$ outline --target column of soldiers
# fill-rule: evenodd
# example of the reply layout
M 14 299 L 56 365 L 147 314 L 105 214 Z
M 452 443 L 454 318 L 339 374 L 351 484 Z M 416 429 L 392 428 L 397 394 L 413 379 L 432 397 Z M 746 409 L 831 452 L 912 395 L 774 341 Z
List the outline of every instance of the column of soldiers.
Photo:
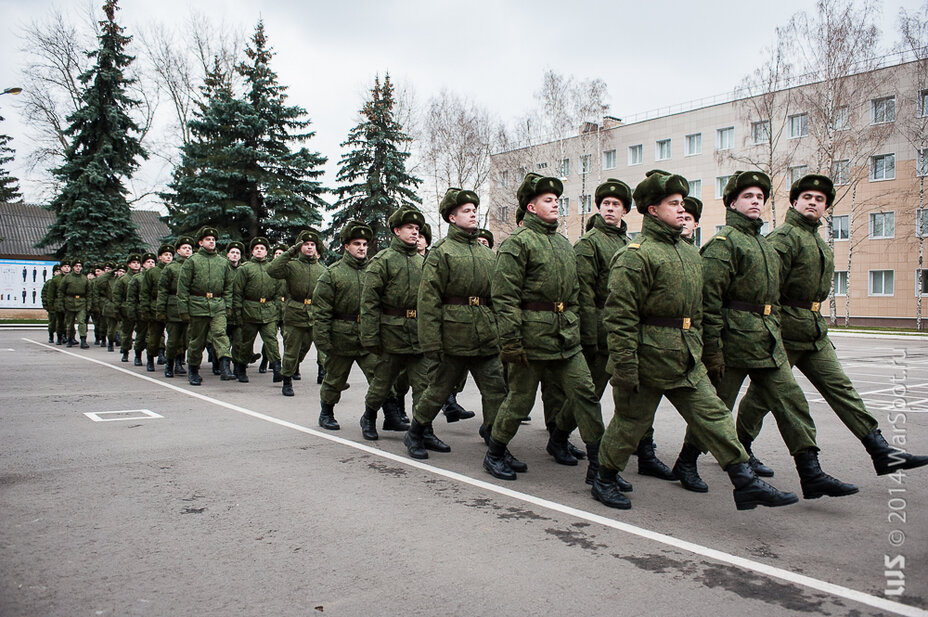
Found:
M 203 352 L 209 345 L 221 380 L 248 383 L 247 366 L 259 357 L 289 398 L 311 345 L 316 344 L 320 367 L 320 428 L 340 431 L 334 412 L 356 362 L 369 383 L 359 423 L 364 440 L 378 440 L 377 416 L 383 410 L 382 430 L 399 432 L 411 458 L 452 451 L 435 433 L 433 422 L 443 410 L 450 422 L 474 416 L 453 400 L 471 374 L 480 393 L 482 420 L 477 432 L 487 446 L 482 467 L 497 479 L 514 480 L 529 468 L 509 451 L 520 425 L 527 421 L 540 385 L 549 439 L 545 448 L 558 464 L 574 466 L 587 458 L 585 478 L 594 499 L 612 508 L 630 509 L 632 484 L 619 475 L 635 453 L 640 474 L 678 482 L 690 491 L 709 491 L 697 470 L 698 455 L 710 451 L 729 476 L 737 509 L 790 505 L 799 498 L 765 482 L 775 474 L 751 449 L 769 410 L 795 462 L 804 499 L 855 494 L 858 489 L 823 472 L 810 408 L 790 369 L 797 365 L 863 445 L 878 475 L 928 465 L 928 460 L 889 445 L 837 360 L 819 305 L 828 295 L 835 262 L 817 230 L 836 193 L 830 179 L 820 175 L 805 176 L 792 185 L 786 222 L 767 238 L 760 234 L 762 209 L 770 194 L 770 179 L 761 172 L 735 172 L 725 188 L 726 225 L 698 250 L 694 242 L 703 208 L 681 176 L 654 169 L 634 189 L 611 177 L 594 191 L 598 211 L 574 247 L 558 232 L 560 180 L 529 173 L 518 189 L 517 229 L 494 251 L 493 235 L 477 226 L 480 199 L 474 191 L 450 188 L 438 207 L 449 233 L 434 244 L 423 214 L 415 207 L 401 207 L 390 216 L 391 244 L 369 258 L 373 229 L 362 221 L 351 221 L 339 233 L 341 256 L 329 269 L 320 263 L 321 237 L 315 229 L 302 230 L 292 247 L 272 247 L 267 238 L 253 238 L 247 247 L 233 242 L 222 256 L 216 249 L 217 231 L 209 226 L 152 254 L 131 254 L 124 264 L 98 264 L 89 282 L 79 260 L 64 261 L 43 289 L 43 304 L 49 312 L 49 343 L 78 345 L 86 349 L 87 315 L 92 313 L 99 346 L 119 344 L 126 362 L 135 337 L 136 366 L 147 349 L 149 372 L 158 358 L 167 377 L 186 373 L 189 385 L 200 386 Z M 683 447 L 672 469 L 655 456 L 654 413 L 665 396 L 688 424 Z M 630 242 L 623 217 L 634 207 L 643 215 L 642 232 Z M 615 412 L 606 427 L 600 400 L 611 383 Z M 733 408 L 746 376 L 751 383 L 735 418 Z M 405 416 L 405 392 L 412 389 L 412 417 Z M 577 428 L 584 448 L 568 441 Z M 261 335 L 262 354 L 254 354 L 254 340 Z M 283 333 L 283 354 L 278 348 L 277 329 Z

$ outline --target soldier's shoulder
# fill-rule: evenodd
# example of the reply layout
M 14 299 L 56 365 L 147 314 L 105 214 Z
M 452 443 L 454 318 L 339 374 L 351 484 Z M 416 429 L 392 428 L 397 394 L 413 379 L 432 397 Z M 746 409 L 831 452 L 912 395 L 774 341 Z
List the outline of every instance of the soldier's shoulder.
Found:
M 700 254 L 709 257 L 716 257 L 726 255 L 730 252 L 733 243 L 732 236 L 739 232 L 732 227 L 727 225 L 720 228 L 713 237 L 708 240 L 699 250 Z

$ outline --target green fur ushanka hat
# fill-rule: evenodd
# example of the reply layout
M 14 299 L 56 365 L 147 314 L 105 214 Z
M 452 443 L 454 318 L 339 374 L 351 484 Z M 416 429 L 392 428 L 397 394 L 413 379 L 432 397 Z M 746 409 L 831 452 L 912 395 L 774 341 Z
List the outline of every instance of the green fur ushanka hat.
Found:
M 177 239 L 176 244 L 176 249 L 179 250 L 184 244 L 189 245 L 192 249 L 195 245 L 195 242 L 193 238 L 189 236 L 182 236 Z
M 477 232 L 477 237 L 481 237 L 487 240 L 490 248 L 492 249 L 495 243 L 494 236 L 492 232 L 487 229 L 480 228 Z
M 141 263 L 141 256 L 137 253 L 132 253 L 127 256 L 125 263 L 128 267 L 128 264 L 134 261 L 137 262 Z
M 684 210 L 691 215 L 692 215 L 696 222 L 700 222 L 701 215 L 703 208 L 703 204 L 701 200 L 695 197 L 688 196 L 684 198 Z
M 141 261 L 143 263 L 148 260 L 157 261 L 157 257 L 154 253 L 148 252 L 147 252 L 143 254 Z
M 261 245 L 265 246 L 266 250 L 270 251 L 270 242 L 266 238 L 262 237 L 255 237 L 250 241 L 249 246 L 249 251 L 253 251 L 256 245 Z
M 823 193 L 826 198 L 826 207 L 831 207 L 835 199 L 836 193 L 832 180 L 826 176 L 818 174 L 809 174 L 802 177 L 793 183 L 790 190 L 789 199 L 791 203 L 795 202 L 803 191 L 817 191 Z
M 517 197 L 520 209 L 526 209 L 529 202 L 537 196 L 546 193 L 552 193 L 557 196 L 560 197 L 563 192 L 563 184 L 559 179 L 552 177 L 544 177 L 535 173 L 528 173 L 517 190 Z
M 769 177 L 765 173 L 758 171 L 735 171 L 728 181 L 723 192 L 723 203 L 728 208 L 737 198 L 742 191 L 750 187 L 756 187 L 760 188 L 764 196 L 764 202 L 769 198 L 771 187 L 771 182 Z
M 339 232 L 339 240 L 341 244 L 345 245 L 356 239 L 363 239 L 369 242 L 373 240 L 373 231 L 371 227 L 362 221 L 357 220 L 353 220 L 348 222 L 344 228 Z
M 388 219 L 388 225 L 390 229 L 395 229 L 411 223 L 418 225 L 420 229 L 425 225 L 425 221 L 423 213 L 417 208 L 410 206 L 402 206 L 392 213 Z
M 243 243 L 238 241 L 231 241 L 225 248 L 226 255 L 230 250 L 234 249 L 238 249 L 243 256 L 245 252 L 245 247 Z
M 165 253 L 169 253 L 173 254 L 176 250 L 174 246 L 166 243 L 161 245 L 158 250 L 158 254 L 159 256 Z
M 467 203 L 471 203 L 479 207 L 480 202 L 479 197 L 474 191 L 451 187 L 447 190 L 439 205 L 439 213 L 446 222 L 450 222 L 449 217 L 455 209 Z
M 419 231 L 420 235 L 424 237 L 426 241 L 426 246 L 430 246 L 432 242 L 432 234 L 430 224 L 426 223 L 421 226 Z
M 202 226 L 198 231 L 196 235 L 198 242 L 202 240 L 207 236 L 211 236 L 217 239 L 219 235 L 217 230 L 213 227 L 207 226 Z
M 651 170 L 646 173 L 646 178 L 635 187 L 633 197 L 637 210 L 642 214 L 647 214 L 649 206 L 658 204 L 669 195 L 679 194 L 684 197 L 688 196 L 689 186 L 687 180 L 681 176 L 660 170 Z
M 620 180 L 612 178 L 608 178 L 605 182 L 597 187 L 595 193 L 595 202 L 598 208 L 606 197 L 613 197 L 619 199 L 622 203 L 625 209 L 626 213 L 630 211 L 632 200 L 632 192 L 630 188 L 627 184 Z

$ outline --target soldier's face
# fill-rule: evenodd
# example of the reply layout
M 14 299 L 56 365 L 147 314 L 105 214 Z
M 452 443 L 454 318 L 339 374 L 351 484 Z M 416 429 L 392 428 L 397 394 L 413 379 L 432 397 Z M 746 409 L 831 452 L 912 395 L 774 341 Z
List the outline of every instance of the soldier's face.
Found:
M 69 265 L 62 265 L 61 270 L 62 274 L 69 274 L 71 270 L 71 266 Z
M 126 264 L 128 265 L 128 269 L 132 271 L 132 272 L 136 272 L 140 270 L 140 262 L 138 261 L 133 261 Z
M 317 253 L 316 248 L 316 243 L 313 241 L 307 241 L 302 244 L 301 249 L 302 254 L 312 258 L 316 257 Z
M 403 242 L 408 245 L 417 245 L 419 236 L 419 225 L 415 223 L 409 223 L 393 229 L 394 234 Z
M 78 263 L 73 266 L 73 272 L 79 275 L 82 271 L 82 264 Z
M 622 204 L 622 201 L 614 197 L 607 197 L 602 200 L 599 208 L 599 212 L 606 224 L 614 226 L 619 226 L 625 213 L 625 208 Z
M 527 206 L 527 211 L 534 213 L 546 223 L 553 223 L 558 220 L 559 212 L 559 206 L 558 197 L 552 193 L 546 193 L 535 197 Z
M 278 249 L 274 251 L 274 258 L 276 258 L 285 252 L 281 249 Z
M 94 275 L 97 276 L 101 276 L 104 272 L 102 269 L 98 268 L 96 270 L 95 268 Z
M 105 267 L 105 272 L 111 272 L 112 270 L 113 269 L 109 267 Z
M 228 250 L 227 254 L 227 258 L 232 262 L 237 263 L 241 258 L 241 251 L 237 248 L 233 248 Z
M 483 237 L 478 237 L 477 240 L 479 243 L 489 248 L 489 240 Z
M 215 236 L 210 235 L 205 237 L 198 241 L 199 246 L 209 251 L 214 251 L 216 247 L 216 240 Z
M 161 262 L 162 263 L 166 265 L 172 262 L 173 258 L 173 254 L 170 252 L 165 252 L 160 255 L 159 258 Z
M 691 213 L 684 211 L 683 220 L 683 226 L 681 235 L 686 238 L 693 238 L 696 229 L 699 225 Z
M 809 220 L 815 222 L 819 221 L 824 215 L 827 208 L 827 203 L 825 194 L 819 191 L 810 190 L 802 192 L 794 204 L 795 209 L 803 216 Z
M 657 205 L 652 205 L 648 207 L 648 212 L 664 223 L 675 229 L 681 229 L 684 223 L 683 218 L 686 213 L 683 206 L 683 194 L 673 194 L 666 197 Z
M 368 250 L 368 242 L 364 239 L 352 239 L 349 243 L 344 245 L 345 250 L 354 257 L 358 259 L 363 259 L 366 257 Z
M 252 256 L 257 259 L 262 260 L 266 258 L 268 250 L 264 245 L 258 244 L 252 248 Z
M 191 255 L 193 250 L 191 245 L 187 244 L 184 244 L 177 248 L 177 254 L 182 256 L 186 258 Z
M 471 203 L 467 203 L 457 207 L 449 217 L 449 221 L 463 230 L 468 232 L 472 232 L 476 230 L 478 225 L 477 218 L 477 206 Z
M 420 235 L 417 239 L 417 249 L 419 254 L 424 255 L 428 247 L 426 239 L 424 235 Z
M 147 270 L 155 266 L 155 260 L 153 259 L 146 259 L 142 265 L 143 269 Z
M 765 200 L 763 192 L 759 187 L 748 187 L 740 192 L 738 196 L 731 205 L 731 208 L 751 219 L 757 219 L 761 217 L 763 206 Z

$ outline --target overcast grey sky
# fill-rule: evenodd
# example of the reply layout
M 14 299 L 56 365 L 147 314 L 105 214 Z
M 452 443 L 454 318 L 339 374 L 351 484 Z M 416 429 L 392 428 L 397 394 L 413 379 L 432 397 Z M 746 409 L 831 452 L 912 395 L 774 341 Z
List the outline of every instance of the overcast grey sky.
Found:
M 532 98 L 546 68 L 579 78 L 601 78 L 608 84 L 612 114 L 620 117 L 730 91 L 760 61 L 762 49 L 773 42 L 775 27 L 784 25 L 796 11 L 814 9 L 813 1 L 781 0 L 774 2 L 715 1 L 691 2 L 593 2 L 588 0 L 490 1 L 449 2 L 437 0 L 323 2 L 287 0 L 121 0 L 120 22 L 130 35 L 156 21 L 175 27 L 189 17 L 191 9 L 238 26 L 250 34 L 261 17 L 276 55 L 272 65 L 289 91 L 290 101 L 307 109 L 317 135 L 307 146 L 329 157 L 326 182 L 334 185 L 335 166 L 342 153 L 339 144 L 357 120 L 357 110 L 376 73 L 390 72 L 397 85 L 411 87 L 421 104 L 444 87 L 471 98 L 505 121 L 511 121 L 534 105 Z M 19 84 L 25 59 L 20 36 L 23 25 L 46 18 L 54 6 L 80 20 L 86 1 L 0 0 L 0 54 L 0 89 Z M 19 157 L 29 150 L 28 127 L 23 126 L 14 96 L 0 97 L 1 132 L 11 135 Z M 916 11 L 922 0 L 886 0 L 882 6 L 883 43 L 886 48 L 896 44 L 899 8 Z M 22 182 L 27 201 L 39 197 L 21 158 L 12 167 Z M 154 161 L 142 172 L 146 183 L 167 179 L 170 169 Z

